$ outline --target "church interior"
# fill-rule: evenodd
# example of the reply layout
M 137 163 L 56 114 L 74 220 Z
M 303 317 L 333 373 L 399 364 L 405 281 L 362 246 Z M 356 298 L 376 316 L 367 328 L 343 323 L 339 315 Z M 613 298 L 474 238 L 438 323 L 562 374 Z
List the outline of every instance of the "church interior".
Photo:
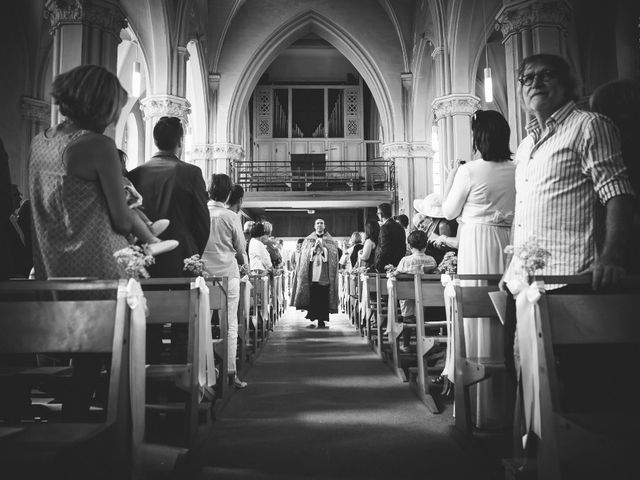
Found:
M 473 410 L 481 392 L 442 379 L 442 366 L 455 335 L 450 318 L 424 319 L 421 307 L 438 298 L 431 308 L 456 309 L 462 322 L 462 298 L 445 300 L 439 274 L 429 288 L 412 283 L 360 271 L 337 273 L 338 306 L 326 330 L 308 329 L 292 295 L 296 241 L 307 237 L 320 217 L 337 244 L 347 247 L 350 236 L 378 218 L 380 204 L 390 204 L 393 216 L 415 217 L 417 200 L 445 193 L 447 178 L 457 165 L 475 158 L 471 121 L 477 110 L 500 112 L 510 126 L 509 148 L 516 152 L 534 115 L 523 107 L 518 67 L 530 55 L 551 54 L 565 58 L 577 78 L 577 108 L 589 110 L 589 98 L 600 85 L 620 79 L 640 80 L 640 2 L 633 0 L 25 0 L 3 2 L 0 18 L 0 139 L 6 153 L 8 180 L 26 201 L 34 197 L 29 182 L 32 139 L 65 119 L 51 93 L 54 78 L 80 65 L 99 65 L 115 75 L 128 95 L 119 116 L 104 132 L 126 156 L 126 171 L 145 165 L 157 150 L 153 128 L 162 117 L 178 117 L 184 129 L 179 160 L 198 167 L 208 189 L 213 175 L 224 174 L 244 189 L 240 222 L 270 222 L 274 238 L 282 240 L 283 270 L 252 276 L 241 285 L 237 319 L 238 371 L 249 387 L 235 389 L 226 374 L 228 278 L 216 277 L 194 287 L 194 279 L 166 286 L 158 279 L 142 280 L 143 297 L 157 327 L 179 321 L 170 314 L 189 312 L 186 368 L 144 364 L 144 323 L 122 279 L 111 285 L 119 299 L 72 301 L 87 323 L 112 311 L 117 321 L 108 341 L 89 343 L 111 359 L 100 378 L 92 413 L 110 436 L 89 435 L 85 423 L 73 430 L 58 456 L 56 438 L 65 438 L 64 423 L 56 423 L 56 402 L 71 376 L 69 363 L 40 355 L 29 371 L 38 386 L 31 403 L 42 408 L 21 424 L 0 419 L 0 478 L 297 479 L 463 479 L 592 478 L 568 474 L 552 453 L 560 445 L 585 458 L 611 448 L 611 444 L 582 442 L 577 431 L 540 438 L 542 457 L 529 464 L 513 451 L 512 424 L 492 419 L 479 428 L 474 414 L 466 420 L 467 401 Z M 401 334 L 392 330 L 394 306 L 404 287 L 416 301 L 418 326 L 402 326 L 412 331 L 411 353 L 399 350 Z M 0 340 L 0 390 L 20 392 L 25 378 L 12 363 L 21 340 Z M 0 282 L 0 326 L 19 321 L 15 304 L 28 294 L 25 279 Z M 43 319 L 65 313 L 32 298 L 24 315 L 39 319 L 37 328 L 25 327 L 18 338 L 44 336 Z M 614 307 L 631 316 L 638 289 Z M 38 427 L 24 448 L 19 441 L 26 425 Z M 621 459 L 616 478 L 637 478 Z M 636 438 L 615 456 L 632 458 Z M 211 393 L 198 375 L 218 377 Z M 65 286 L 52 286 L 54 299 L 65 300 Z M 606 389 L 606 378 L 591 379 L 593 389 Z M 55 349 L 52 338 L 36 347 Z M 213 316 L 202 313 L 204 299 Z

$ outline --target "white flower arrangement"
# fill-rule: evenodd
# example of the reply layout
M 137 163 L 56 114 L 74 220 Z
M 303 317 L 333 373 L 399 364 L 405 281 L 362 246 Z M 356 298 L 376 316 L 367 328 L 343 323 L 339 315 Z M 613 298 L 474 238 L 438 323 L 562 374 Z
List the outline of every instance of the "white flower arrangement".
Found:
M 116 251 L 113 255 L 115 257 L 117 264 L 123 268 L 128 278 L 133 278 L 137 280 L 141 278 L 149 278 L 150 276 L 146 268 L 147 267 L 155 263 L 155 258 L 147 252 L 146 245 L 141 246 L 131 245 L 120 250 Z
M 200 255 L 197 254 L 190 257 L 184 259 L 184 266 L 182 270 L 192 272 L 196 277 L 201 276 L 205 278 L 209 276 L 207 271 L 205 270 L 205 266 L 206 260 L 201 259 Z
M 445 254 L 441 262 L 438 266 L 436 272 L 443 274 L 457 274 L 457 262 L 458 260 L 455 252 L 450 251 Z
M 539 245 L 535 237 L 531 237 L 528 241 L 523 244 L 518 246 L 508 245 L 505 249 L 505 253 L 513 255 L 513 260 L 517 260 L 522 268 L 528 276 L 533 277 L 537 271 L 543 269 L 546 265 L 547 260 L 551 257 L 551 253 Z

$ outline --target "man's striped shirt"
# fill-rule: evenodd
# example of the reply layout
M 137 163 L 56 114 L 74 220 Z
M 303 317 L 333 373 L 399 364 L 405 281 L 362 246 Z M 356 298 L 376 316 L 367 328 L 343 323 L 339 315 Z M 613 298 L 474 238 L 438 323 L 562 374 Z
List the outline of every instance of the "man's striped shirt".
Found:
M 617 195 L 634 194 L 621 156 L 619 132 L 610 120 L 600 115 L 577 109 L 574 102 L 570 101 L 549 117 L 546 122 L 547 131 L 543 133 L 535 117 L 526 127 L 528 135 L 519 146 L 516 155 L 516 202 L 512 233 L 512 243 L 516 248 L 532 238 L 542 247 L 552 253 L 547 265 L 539 274 L 554 275 L 576 274 L 593 264 L 596 253 L 594 233 L 595 206 L 598 200 L 603 204 Z

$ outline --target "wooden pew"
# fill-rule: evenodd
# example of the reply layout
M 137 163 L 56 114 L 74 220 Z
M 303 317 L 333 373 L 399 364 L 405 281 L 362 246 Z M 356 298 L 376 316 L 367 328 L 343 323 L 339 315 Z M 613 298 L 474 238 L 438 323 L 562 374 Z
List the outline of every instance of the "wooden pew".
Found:
M 227 296 L 228 286 L 228 282 L 227 277 L 207 277 L 206 282 L 209 289 L 210 311 L 217 312 L 220 334 L 220 338 L 216 338 L 212 339 L 214 352 L 220 357 L 219 380 L 217 383 L 217 395 L 220 399 L 226 397 L 228 392 L 228 361 L 227 357 L 228 347 L 228 300 Z M 238 337 L 240 340 L 240 317 L 238 317 Z
M 147 386 L 155 385 L 170 391 L 179 383 L 186 394 L 186 402 L 177 402 L 147 399 L 146 412 L 166 415 L 172 413 L 184 414 L 183 433 L 179 445 L 188 448 L 194 445 L 198 434 L 199 416 L 204 415 L 206 425 L 211 423 L 211 404 L 200 402 L 200 389 L 198 381 L 198 374 L 200 367 L 200 356 L 198 351 L 196 338 L 199 322 L 207 320 L 200 318 L 198 310 L 200 290 L 191 288 L 192 278 L 157 278 L 140 281 L 146 299 L 149 312 L 146 325 L 186 324 L 188 329 L 186 362 L 178 364 L 167 363 L 147 365 Z M 223 360 L 223 371 L 226 367 L 226 356 Z
M 383 357 L 383 335 L 382 326 L 387 319 L 387 310 L 388 294 L 386 282 L 386 274 L 369 272 L 365 275 L 366 281 L 361 281 L 361 286 L 363 294 L 360 300 L 365 299 L 365 312 L 362 329 L 367 340 L 379 357 Z
M 399 319 L 400 313 L 398 304 L 399 300 L 415 300 L 415 287 L 413 275 L 405 274 L 397 274 L 393 283 L 393 289 L 389 290 L 388 311 L 388 319 L 389 343 L 391 347 L 392 363 L 392 369 L 397 376 L 404 382 L 409 381 L 402 364 L 407 365 L 417 356 L 411 353 L 401 353 L 399 349 L 399 343 L 402 333 L 406 328 L 415 329 L 415 325 L 401 323 Z
M 575 285 L 583 285 L 585 293 L 571 293 L 567 292 L 543 294 L 536 309 L 536 335 L 539 366 L 541 414 L 541 437 L 539 441 L 537 465 L 539 480 L 610 478 L 623 479 L 640 478 L 640 468 L 637 461 L 640 444 L 637 437 L 640 426 L 640 415 L 638 411 L 637 356 L 640 345 L 640 326 L 638 311 L 640 304 L 640 277 L 629 278 L 620 286 L 607 292 L 590 292 L 591 276 L 575 277 L 542 277 L 546 284 L 568 284 L 576 291 Z M 563 365 L 562 349 L 571 348 L 589 348 L 588 355 L 600 353 L 600 348 L 628 353 L 629 361 L 610 364 L 610 375 L 624 379 L 615 385 L 597 385 L 603 379 L 587 377 L 585 385 L 577 385 L 582 390 L 595 393 L 598 387 L 614 390 L 603 402 L 586 408 L 573 404 L 567 395 L 570 391 L 567 381 L 576 381 L 570 372 L 561 372 Z M 605 363 L 612 358 L 602 358 Z
M 360 318 L 360 308 L 359 304 L 360 300 L 360 287 L 359 274 L 351 272 L 349 274 L 348 286 L 349 292 L 349 315 L 353 324 L 357 330 L 360 330 L 361 321 Z
M 470 390 L 471 386 L 490 377 L 496 373 L 506 371 L 506 366 L 503 358 L 498 360 L 490 358 L 478 357 L 468 357 L 467 352 L 467 347 L 465 339 L 463 318 L 468 318 L 470 322 L 477 318 L 489 317 L 499 323 L 498 315 L 489 296 L 490 292 L 499 291 L 498 283 L 501 277 L 500 275 L 456 275 L 457 282 L 455 287 L 456 293 L 457 315 L 454 319 L 455 364 L 454 397 L 456 415 L 455 420 L 456 427 L 463 432 L 470 435 L 472 430 Z M 469 285 L 474 281 L 479 285 Z
M 244 369 L 249 356 L 250 332 L 249 322 L 251 321 L 250 316 L 250 309 L 245 308 L 245 304 L 244 300 L 245 296 L 245 291 L 249 286 L 248 280 L 240 282 L 240 300 L 238 308 L 238 338 L 239 342 L 238 349 L 238 361 L 237 366 L 238 372 L 242 372 Z
M 110 355 L 107 407 L 105 418 L 95 423 L 68 423 L 24 421 L 10 425 L 0 423 L 0 470 L 4 478 L 36 479 L 47 478 L 77 479 L 82 478 L 131 478 L 131 440 L 128 363 L 129 313 L 125 295 L 117 295 L 118 286 L 125 287 L 124 281 L 61 281 L 25 281 L 0 283 L 0 355 L 17 355 L 35 353 L 80 355 L 91 354 Z M 29 370 L 14 370 L 15 375 L 29 375 Z
M 439 344 L 448 342 L 446 336 L 439 335 L 435 336 L 426 334 L 426 328 L 439 328 L 446 327 L 446 321 L 433 321 L 425 318 L 424 307 L 442 307 L 444 313 L 445 304 L 443 287 L 440 274 L 414 274 L 416 322 L 417 364 L 416 384 L 412 385 L 420 398 L 425 404 L 431 413 L 439 413 L 440 411 L 433 394 L 432 370 L 427 364 L 426 356 L 432 348 Z

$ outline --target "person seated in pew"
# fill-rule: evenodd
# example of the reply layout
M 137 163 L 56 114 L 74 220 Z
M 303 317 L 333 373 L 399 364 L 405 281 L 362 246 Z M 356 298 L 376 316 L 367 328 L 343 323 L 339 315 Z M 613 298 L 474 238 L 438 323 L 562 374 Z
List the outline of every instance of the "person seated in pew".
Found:
M 421 273 L 431 273 L 437 268 L 437 264 L 434 258 L 425 253 L 428 242 L 428 236 L 424 231 L 416 230 L 409 234 L 408 240 L 408 244 L 411 249 L 411 255 L 405 257 L 401 259 L 396 269 L 397 273 L 406 273 L 410 274 Z M 401 320 L 404 323 L 411 323 L 415 324 L 416 320 L 415 313 L 415 300 L 400 300 Z M 411 331 L 405 328 L 402 333 L 402 343 L 399 348 L 401 352 L 408 353 L 410 350 L 410 343 Z

